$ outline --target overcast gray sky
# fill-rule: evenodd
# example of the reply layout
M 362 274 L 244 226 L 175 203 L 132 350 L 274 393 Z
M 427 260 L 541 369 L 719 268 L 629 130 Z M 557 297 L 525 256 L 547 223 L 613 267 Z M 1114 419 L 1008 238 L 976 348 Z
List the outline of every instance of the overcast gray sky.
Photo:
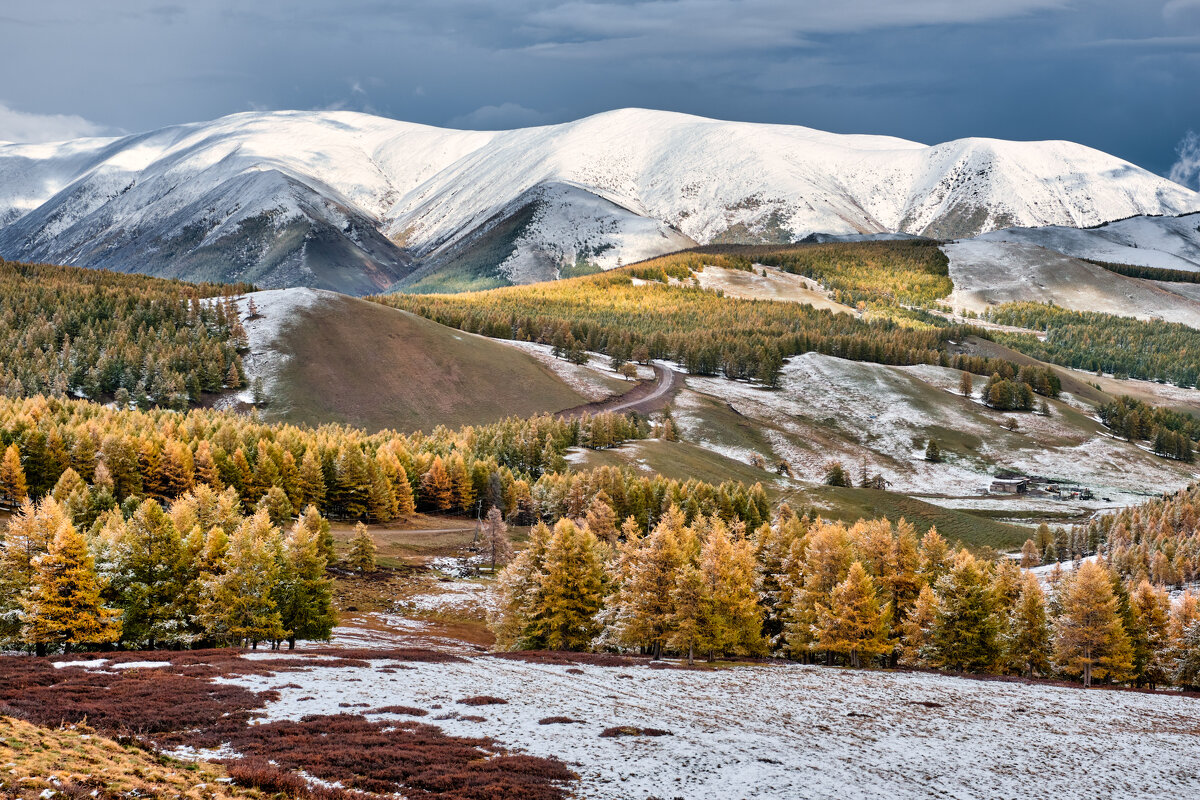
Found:
M 1200 129 L 1200 0 L 542 0 L 391 2 L 384 0 L 194 0 L 184 6 L 158 0 L 0 0 L 0 140 L 37 140 L 95 133 L 131 132 L 253 109 L 348 108 L 429 124 L 484 128 L 512 127 L 562 121 L 617 107 L 643 106 L 731 119 L 799 124 L 839 132 L 892 134 L 928 143 L 966 136 L 1077 140 L 1196 185 L 1198 145 L 1186 133 Z

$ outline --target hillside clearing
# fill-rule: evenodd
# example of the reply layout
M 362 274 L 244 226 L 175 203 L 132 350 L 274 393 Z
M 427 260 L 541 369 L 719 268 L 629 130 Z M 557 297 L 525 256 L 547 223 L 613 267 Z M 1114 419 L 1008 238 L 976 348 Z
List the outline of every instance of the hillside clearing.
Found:
M 826 291 L 817 282 L 803 276 L 784 272 L 776 267 L 757 265 L 754 271 L 737 270 L 713 266 L 707 266 L 695 276 L 702 288 L 722 291 L 726 296 L 747 299 L 773 300 L 808 304 L 820 309 L 856 315 L 855 309 L 831 299 Z

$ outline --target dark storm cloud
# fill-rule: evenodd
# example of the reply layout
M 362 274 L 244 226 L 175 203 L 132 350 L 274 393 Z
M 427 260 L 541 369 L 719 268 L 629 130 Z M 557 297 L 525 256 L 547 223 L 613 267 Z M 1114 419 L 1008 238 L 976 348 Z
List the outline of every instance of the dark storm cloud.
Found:
M 664 108 L 717 117 L 801 124 L 841 132 L 888 133 L 931 143 L 972 134 L 1027 139 L 1066 138 L 1098 147 L 1164 173 L 1172 167 L 1180 139 L 1200 121 L 1200 0 L 546 0 L 395 2 L 379 0 L 201 1 L 183 5 L 125 0 L 118 5 L 75 0 L 16 3 L 0 10 L 0 45 L 7 55 L 0 90 L 0 138 L 37 138 L 37 119 L 46 114 L 45 136 L 68 130 L 138 130 L 245 110 L 273 108 L 350 108 L 433 124 L 497 128 L 560 121 L 624 105 Z M 4 130 L 5 118 L 20 119 L 21 127 Z

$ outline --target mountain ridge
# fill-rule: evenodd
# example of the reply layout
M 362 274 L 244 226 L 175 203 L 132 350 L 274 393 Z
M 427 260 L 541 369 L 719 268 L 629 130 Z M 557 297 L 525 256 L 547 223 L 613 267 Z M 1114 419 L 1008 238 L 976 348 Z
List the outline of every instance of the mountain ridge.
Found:
M 561 124 L 504 131 L 465 131 L 432 127 L 353 112 L 250 112 L 123 137 L 0 147 L 0 256 L 214 280 L 253 280 L 265 287 L 308 285 L 362 294 L 419 283 L 436 290 L 442 265 L 453 263 L 465 285 L 539 281 L 577 270 L 607 269 L 694 243 L 795 241 L 814 233 L 844 235 L 904 233 L 957 239 L 1006 227 L 1085 226 L 1141 214 L 1178 214 L 1200 210 L 1200 195 L 1110 155 L 1068 141 L 1020 142 L 971 137 L 931 146 L 887 136 L 829 133 L 800 126 L 735 122 L 643 109 L 620 109 Z M 537 212 L 512 216 L 532 202 Z M 487 242 L 486 257 L 470 243 Z

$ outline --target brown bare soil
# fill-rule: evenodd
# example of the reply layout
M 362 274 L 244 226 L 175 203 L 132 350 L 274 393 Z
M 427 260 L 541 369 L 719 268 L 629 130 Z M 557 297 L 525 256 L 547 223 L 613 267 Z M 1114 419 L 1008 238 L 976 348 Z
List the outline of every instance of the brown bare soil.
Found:
M 371 429 L 428 430 L 440 423 L 452 427 L 496 421 L 508 416 L 529 416 L 579 405 L 584 399 L 537 360 L 521 351 L 476 335 L 454 330 L 411 314 L 352 297 L 332 297 L 301 311 L 282 333 L 284 352 L 290 357 L 283 369 L 269 413 L 289 421 L 315 424 L 339 422 Z

